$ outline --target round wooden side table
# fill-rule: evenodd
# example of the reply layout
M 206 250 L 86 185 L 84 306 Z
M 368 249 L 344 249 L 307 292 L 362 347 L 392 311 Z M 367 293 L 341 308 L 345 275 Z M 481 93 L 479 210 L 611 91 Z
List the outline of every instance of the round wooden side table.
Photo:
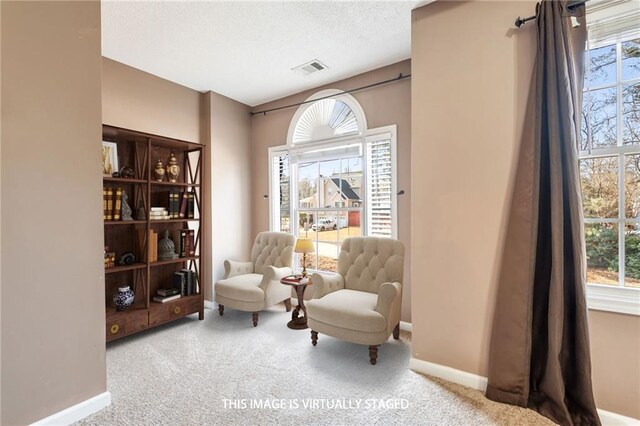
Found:
M 312 285 L 312 283 L 309 277 L 307 281 L 301 283 L 302 278 L 296 278 L 293 276 L 282 278 L 281 283 L 295 288 L 298 305 L 294 309 L 292 313 L 292 318 L 287 325 L 289 328 L 299 330 L 308 328 L 307 323 L 307 313 L 306 308 L 304 305 L 304 293 L 308 285 Z M 301 309 L 304 315 L 299 316 L 300 311 Z

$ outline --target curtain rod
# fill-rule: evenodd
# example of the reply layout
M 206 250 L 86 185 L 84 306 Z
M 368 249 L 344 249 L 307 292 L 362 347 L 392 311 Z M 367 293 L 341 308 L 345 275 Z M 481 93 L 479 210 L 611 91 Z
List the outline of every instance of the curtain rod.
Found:
M 283 106 L 259 111 L 255 112 L 250 112 L 250 116 L 253 117 L 254 115 L 261 114 L 266 115 L 266 113 L 298 106 L 310 103 L 343 95 L 344 94 L 348 94 L 367 89 L 386 84 L 399 81 L 405 79 L 410 78 L 412 74 L 404 75 L 401 72 L 397 77 L 383 81 L 352 89 L 335 94 L 315 99 Z
M 576 1 L 568 2 L 566 8 L 569 12 L 573 12 L 575 8 L 584 4 L 590 0 L 582 0 L 580 1 Z M 522 18 L 518 17 L 515 22 L 516 27 L 519 28 L 527 22 L 531 20 L 536 19 L 536 15 L 535 15 L 524 18 Z

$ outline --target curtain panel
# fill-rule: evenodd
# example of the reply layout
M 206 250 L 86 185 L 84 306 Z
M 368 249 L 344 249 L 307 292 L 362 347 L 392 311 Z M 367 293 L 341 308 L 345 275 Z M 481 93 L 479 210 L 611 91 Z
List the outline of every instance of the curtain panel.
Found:
M 537 52 L 518 161 L 499 282 L 490 347 L 487 397 L 492 400 L 531 408 L 557 423 L 565 425 L 600 425 L 592 392 L 590 352 L 586 300 L 586 264 L 578 160 L 578 142 L 580 123 L 586 29 L 583 4 L 570 13 L 566 8 L 566 2 L 544 0 L 537 8 Z

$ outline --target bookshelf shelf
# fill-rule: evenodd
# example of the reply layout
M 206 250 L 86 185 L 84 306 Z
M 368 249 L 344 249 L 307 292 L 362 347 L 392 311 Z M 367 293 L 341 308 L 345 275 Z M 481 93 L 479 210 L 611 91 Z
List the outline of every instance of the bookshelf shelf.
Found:
M 138 263 L 131 265 L 117 266 L 109 268 L 105 268 L 105 274 L 109 274 L 114 273 L 127 271 L 146 268 L 146 263 Z
M 182 257 L 175 259 L 165 260 L 154 262 L 151 263 L 150 266 L 153 267 L 178 263 L 181 263 L 193 260 L 198 260 L 200 256 L 194 256 L 192 257 Z
M 130 184 L 146 184 L 148 181 L 145 179 L 139 179 L 121 178 L 107 177 L 103 177 L 103 182 L 115 183 Z
M 152 186 L 159 186 L 180 187 L 196 187 L 194 188 L 200 187 L 200 184 L 186 183 L 177 182 L 155 181 L 152 180 L 151 183 Z
M 105 226 L 124 225 L 137 225 L 146 224 L 147 222 L 148 221 L 135 220 L 133 221 L 105 221 L 104 224 Z
M 119 187 L 127 193 L 129 205 L 133 211 L 133 218 L 141 210 L 147 213 L 147 220 L 120 221 L 104 221 L 105 252 L 115 253 L 116 258 L 127 252 L 132 252 L 140 261 L 134 265 L 118 266 L 105 269 L 106 342 L 110 341 L 197 313 L 200 320 L 204 319 L 203 269 L 206 257 L 201 243 L 204 231 L 202 195 L 206 189 L 202 178 L 205 173 L 206 162 L 203 145 L 107 125 L 103 125 L 103 141 L 115 143 L 117 148 L 118 167 L 130 166 L 134 171 L 135 179 L 103 177 L 103 185 L 106 189 L 105 208 L 105 218 L 114 212 L 109 210 L 109 205 L 117 206 L 120 195 Z M 150 220 L 151 207 L 162 207 L 176 214 L 175 193 L 183 200 L 188 198 L 187 213 L 194 214 L 196 218 Z M 153 173 L 156 162 L 160 160 L 166 165 L 171 154 L 177 158 L 180 169 L 178 177 L 179 182 L 159 182 L 154 180 Z M 159 243 L 167 233 L 174 243 L 176 252 L 196 253 L 192 256 L 156 262 Z M 118 287 L 129 286 L 135 293 L 134 304 L 128 309 L 119 312 L 114 308 L 112 299 Z M 181 298 L 165 303 L 153 302 L 159 289 L 168 289 L 175 285 L 185 291 Z M 188 286 L 184 280 L 188 276 Z M 195 294 L 187 296 L 192 290 Z
M 173 223 L 188 222 L 198 222 L 201 220 L 197 218 L 193 219 L 187 219 L 183 218 L 181 219 L 168 219 L 150 220 L 151 224 Z

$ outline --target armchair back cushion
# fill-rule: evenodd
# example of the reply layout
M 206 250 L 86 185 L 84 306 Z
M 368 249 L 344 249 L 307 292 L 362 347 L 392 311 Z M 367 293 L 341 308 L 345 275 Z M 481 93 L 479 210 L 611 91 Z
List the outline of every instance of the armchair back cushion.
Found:
M 341 247 L 338 264 L 338 272 L 345 278 L 345 289 L 355 290 L 373 293 L 377 293 L 381 285 L 386 282 L 403 282 L 404 251 L 404 245 L 399 241 L 387 238 L 369 237 L 352 237 L 345 240 Z
M 293 252 L 295 244 L 295 237 L 291 234 L 279 232 L 262 232 L 257 235 L 251 252 L 251 260 L 254 264 L 254 272 L 258 274 L 264 274 L 265 268 L 269 266 L 273 266 L 278 268 L 283 267 L 292 267 L 293 261 Z

